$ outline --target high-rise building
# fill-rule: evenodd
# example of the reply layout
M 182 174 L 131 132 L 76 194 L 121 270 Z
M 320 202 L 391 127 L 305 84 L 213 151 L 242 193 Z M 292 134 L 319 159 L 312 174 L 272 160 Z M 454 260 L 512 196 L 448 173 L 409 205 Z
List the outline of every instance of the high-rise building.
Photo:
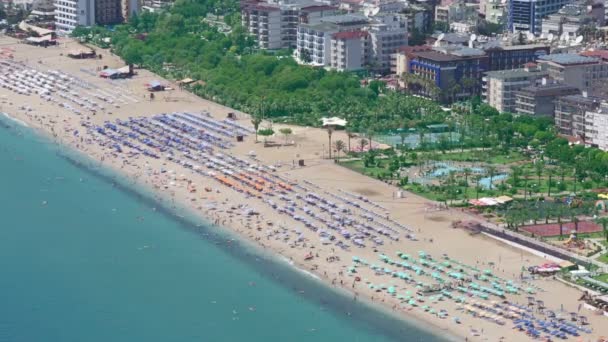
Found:
M 558 132 L 562 134 L 579 138 L 586 140 L 587 133 L 586 130 L 586 112 L 593 112 L 598 110 L 602 99 L 590 96 L 589 97 L 585 91 L 582 95 L 571 95 L 559 97 L 555 100 L 555 124 Z
M 565 53 L 560 54 L 554 54 L 539 56 L 538 63 L 543 70 L 547 70 L 551 79 L 561 83 L 576 87 L 580 90 L 588 91 L 602 82 L 608 81 L 608 63 L 605 62 L 598 58 L 583 56 L 577 54 Z
M 573 2 L 573 0 L 508 0 L 508 24 L 509 30 L 513 32 L 518 31 L 527 31 L 539 36 L 542 32 L 542 19 L 551 14 L 555 13 L 566 4 Z
M 555 113 L 555 101 L 557 97 L 578 94 L 581 92 L 576 88 L 569 85 L 556 83 L 544 83 L 540 85 L 534 85 L 523 88 L 515 92 L 516 100 L 516 113 L 524 115 L 554 117 Z
M 501 112 L 516 113 L 516 103 L 515 92 L 525 87 L 538 84 L 542 78 L 547 76 L 548 72 L 540 70 L 536 64 L 532 63 L 528 63 L 525 68 L 512 70 L 491 71 L 486 73 L 483 79 L 483 86 L 482 95 L 483 101 Z
M 608 102 L 603 102 L 597 110 L 587 111 L 585 115 L 585 138 L 586 144 L 597 147 L 605 151 L 608 151 Z
M 111 25 L 120 23 L 123 21 L 122 10 L 122 0 L 93 0 L 95 4 L 95 24 L 100 25 Z
M 55 23 L 58 34 L 62 35 L 69 34 L 72 30 L 78 26 L 91 26 L 95 24 L 95 4 L 94 0 L 55 0 Z
M 337 14 L 337 8 L 318 2 L 307 0 L 292 0 L 266 1 L 251 0 L 241 2 L 241 13 L 242 25 L 247 29 L 249 33 L 256 37 L 259 47 L 263 49 L 271 49 L 296 48 L 298 26 L 300 23 L 304 24 L 313 25 L 319 23 L 321 18 Z

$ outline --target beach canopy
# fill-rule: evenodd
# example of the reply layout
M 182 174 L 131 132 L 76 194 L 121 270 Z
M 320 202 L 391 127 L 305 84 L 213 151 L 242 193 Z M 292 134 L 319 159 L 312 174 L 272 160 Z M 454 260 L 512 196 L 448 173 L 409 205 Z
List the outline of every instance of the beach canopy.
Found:
M 322 119 L 321 117 L 322 125 L 323 126 L 338 126 L 342 127 L 346 126 L 347 122 L 346 120 L 336 117 L 323 117 Z

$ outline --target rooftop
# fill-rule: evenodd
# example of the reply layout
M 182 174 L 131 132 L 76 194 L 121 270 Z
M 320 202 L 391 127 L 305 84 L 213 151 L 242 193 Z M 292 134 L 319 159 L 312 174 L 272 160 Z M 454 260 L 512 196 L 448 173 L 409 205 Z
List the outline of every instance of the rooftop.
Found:
M 585 96 L 577 94 L 574 95 L 571 95 L 563 96 L 558 99 L 560 101 L 569 102 L 573 102 L 578 104 L 587 105 L 596 105 L 598 108 L 603 99 L 593 96 Z
M 548 75 L 548 71 L 536 70 L 515 69 L 513 70 L 509 70 L 491 71 L 486 73 L 486 76 L 497 79 L 508 79 L 525 77 L 532 76 L 538 77 L 541 76 Z
M 525 87 L 515 93 L 521 94 L 524 93 L 530 94 L 534 97 L 551 96 L 559 96 L 564 95 L 577 94 L 580 92 L 578 88 L 564 84 L 558 83 L 551 84 L 541 85 L 536 85 Z
M 562 65 L 590 64 L 598 62 L 598 59 L 590 57 L 580 55 L 572 53 L 561 53 L 557 54 L 553 54 L 541 56 L 540 55 L 539 60 L 545 61 L 552 62 Z
M 357 39 L 368 36 L 368 33 L 364 31 L 346 31 L 344 32 L 340 32 L 333 34 L 333 38 L 338 39 Z
M 591 57 L 602 58 L 600 59 L 608 61 L 608 50 L 597 50 L 595 51 L 585 51 L 581 53 L 580 54 L 584 56 Z
M 324 22 L 332 23 L 337 25 L 357 23 L 364 23 L 368 22 L 368 20 L 366 16 L 355 14 L 347 14 L 345 15 L 339 15 L 323 17 L 321 20 Z

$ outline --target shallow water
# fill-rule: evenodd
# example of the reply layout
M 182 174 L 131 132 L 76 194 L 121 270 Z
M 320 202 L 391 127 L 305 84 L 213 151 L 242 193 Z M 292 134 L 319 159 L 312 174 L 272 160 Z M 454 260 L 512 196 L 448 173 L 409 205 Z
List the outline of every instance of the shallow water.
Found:
M 157 204 L 84 167 L 78 162 L 61 156 L 59 148 L 15 123 L 0 117 L 0 213 L 2 220 L 0 227 L 0 341 L 333 341 L 443 341 L 413 324 L 398 321 L 326 288 L 310 277 L 291 268 L 240 243 L 229 243 L 227 237 L 208 225 L 197 227 L 162 210 L 152 211 Z

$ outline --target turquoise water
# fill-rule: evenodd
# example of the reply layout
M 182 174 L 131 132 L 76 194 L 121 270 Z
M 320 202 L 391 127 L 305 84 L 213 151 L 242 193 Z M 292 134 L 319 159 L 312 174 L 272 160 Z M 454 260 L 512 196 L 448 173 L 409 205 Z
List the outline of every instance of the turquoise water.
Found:
M 107 176 L 102 176 L 62 156 L 58 148 L 21 127 L 2 119 L 0 123 L 0 296 L 0 341 L 88 341 L 359 341 L 443 341 L 413 325 L 395 320 L 322 286 L 307 276 L 216 233 L 218 228 L 198 227 L 159 210 L 153 211 L 158 205 L 116 184 Z

